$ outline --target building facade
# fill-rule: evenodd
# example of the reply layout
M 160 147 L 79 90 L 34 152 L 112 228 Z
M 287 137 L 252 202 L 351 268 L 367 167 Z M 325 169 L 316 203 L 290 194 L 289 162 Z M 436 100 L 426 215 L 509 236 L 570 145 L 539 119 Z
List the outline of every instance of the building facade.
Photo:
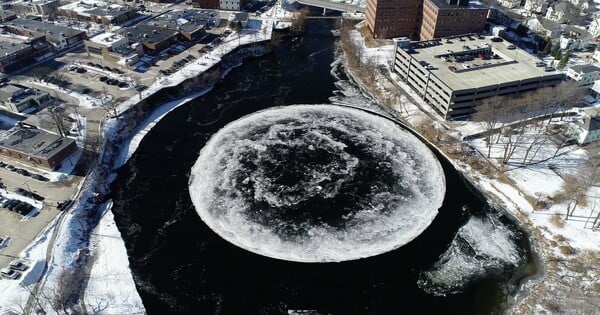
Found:
M 5 41 L 0 41 L 0 72 L 4 73 L 8 73 L 14 71 L 27 65 L 35 63 L 35 51 L 34 47 L 30 44 L 26 43 L 17 43 Z
M 581 145 L 600 140 L 600 114 L 597 109 L 587 109 L 585 115 L 582 121 L 577 125 L 579 132 L 577 139 L 577 142 Z
M 491 37 L 475 35 L 463 35 L 428 41 L 407 43 L 403 46 L 397 45 L 394 58 L 394 72 L 429 104 L 442 118 L 449 119 L 470 115 L 481 100 L 498 95 L 513 95 L 547 86 L 553 86 L 563 81 L 564 75 L 535 61 L 528 53 L 505 43 L 491 41 Z
M 249 1 L 243 0 L 219 0 L 219 9 L 222 10 L 227 10 L 240 11 L 248 2 Z
M 368 0 L 365 14 L 367 26 L 374 38 L 384 38 L 407 37 L 413 40 L 427 40 L 440 37 L 483 31 L 488 13 L 488 9 L 476 3 L 469 4 L 468 0 Z
M 406 37 L 413 39 L 418 39 L 419 29 L 422 14 L 423 0 L 368 0 L 365 14 L 367 26 L 374 38 L 383 38 Z
M 449 4 L 440 0 L 424 0 L 423 11 L 423 15 L 420 32 L 420 40 L 430 40 L 436 38 L 444 37 L 461 34 L 480 33 L 484 31 L 485 24 L 488 14 L 489 9 L 485 7 L 474 7 L 455 5 Z
M 192 0 L 192 3 L 193 7 L 204 9 L 211 9 L 218 10 L 220 6 L 219 0 Z

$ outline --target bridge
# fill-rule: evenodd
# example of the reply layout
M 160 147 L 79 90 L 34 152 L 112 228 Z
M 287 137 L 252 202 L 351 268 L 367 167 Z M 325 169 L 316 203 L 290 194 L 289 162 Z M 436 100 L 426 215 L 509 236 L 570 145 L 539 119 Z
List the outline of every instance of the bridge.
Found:
M 365 12 L 365 8 L 357 5 L 335 2 L 324 0 L 297 0 L 298 3 L 311 6 L 338 11 L 352 13 L 358 12 L 363 13 Z

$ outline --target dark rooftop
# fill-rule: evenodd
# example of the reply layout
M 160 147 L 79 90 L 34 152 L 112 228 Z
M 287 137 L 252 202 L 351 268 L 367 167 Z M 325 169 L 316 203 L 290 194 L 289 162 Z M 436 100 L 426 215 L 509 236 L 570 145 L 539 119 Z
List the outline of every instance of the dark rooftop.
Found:
M 30 45 L 23 43 L 22 44 L 4 41 L 0 40 L 0 57 L 2 57 L 8 55 L 12 55 L 12 54 L 21 50 L 27 49 L 31 46 Z
M 75 141 L 75 140 L 68 138 L 64 138 L 54 134 L 38 129 L 13 128 L 0 137 L 0 147 L 10 149 L 30 156 L 48 159 Z
M 168 39 L 177 34 L 177 32 L 171 29 L 166 28 L 159 26 L 143 24 L 138 25 L 126 28 L 121 31 L 121 34 L 126 37 L 130 41 L 138 41 L 144 43 L 158 43 Z
M 62 33 L 67 37 L 72 37 L 84 32 L 84 31 L 74 29 L 67 27 L 45 22 L 36 20 L 24 19 L 15 19 L 4 23 L 5 25 L 10 26 L 17 28 L 27 29 L 33 32 L 44 33 L 56 36 Z

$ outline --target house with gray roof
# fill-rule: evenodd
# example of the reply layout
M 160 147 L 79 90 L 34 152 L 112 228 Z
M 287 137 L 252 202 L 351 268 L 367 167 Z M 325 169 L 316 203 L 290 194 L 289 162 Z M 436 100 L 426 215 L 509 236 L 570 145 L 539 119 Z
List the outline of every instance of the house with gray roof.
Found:
M 569 79 L 576 81 L 583 87 L 591 87 L 596 80 L 600 80 L 600 67 L 594 65 L 590 65 L 586 64 L 587 65 L 578 65 L 572 66 L 567 70 L 566 75 Z

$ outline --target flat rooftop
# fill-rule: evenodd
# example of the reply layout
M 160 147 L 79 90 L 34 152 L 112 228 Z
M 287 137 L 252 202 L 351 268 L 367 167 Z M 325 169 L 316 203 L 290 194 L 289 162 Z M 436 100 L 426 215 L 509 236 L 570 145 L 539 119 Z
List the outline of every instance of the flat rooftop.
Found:
M 16 43 L 12 41 L 7 41 L 2 38 L 0 38 L 0 56 L 7 56 L 11 55 L 16 52 L 26 49 L 30 47 L 30 45 L 26 44 Z
M 102 33 L 93 37 L 89 39 L 92 43 L 93 42 L 107 46 L 112 46 L 112 44 L 121 40 L 125 39 L 125 37 L 119 34 L 110 32 L 105 32 L 107 33 Z
M 81 1 L 77 1 L 66 4 L 59 8 L 66 11 L 71 11 L 76 12 L 80 15 L 85 16 L 90 16 L 91 14 L 95 14 L 101 16 L 110 16 L 121 11 L 127 11 L 126 7 L 122 5 L 96 0 L 85 0 Z
M 430 65 L 430 72 L 454 90 L 459 90 L 477 88 L 528 79 L 550 76 L 563 75 L 556 70 L 546 71 L 546 65 L 540 66 L 542 61 L 536 57 L 504 40 L 500 43 L 491 40 L 495 36 L 486 36 L 472 35 L 470 36 L 456 36 L 428 41 L 410 43 L 413 52 L 409 54 L 423 65 Z M 484 59 L 477 57 L 476 51 L 489 50 L 492 56 L 497 54 L 497 58 Z M 461 61 L 454 57 L 469 54 L 476 56 L 473 60 Z M 452 71 L 449 67 L 455 67 L 456 71 Z
M 14 27 L 18 29 L 27 29 L 36 32 L 40 33 L 44 33 L 52 35 L 57 35 L 63 33 L 67 37 L 71 37 L 79 34 L 84 33 L 84 31 L 78 30 L 63 26 L 45 22 L 35 20 L 25 19 L 16 19 L 3 23 L 6 25 Z
M 49 133 L 39 129 L 13 128 L 0 136 L 0 147 L 2 147 L 26 154 L 32 156 L 48 159 L 71 144 L 75 140 L 68 138 L 64 138 L 57 135 Z

